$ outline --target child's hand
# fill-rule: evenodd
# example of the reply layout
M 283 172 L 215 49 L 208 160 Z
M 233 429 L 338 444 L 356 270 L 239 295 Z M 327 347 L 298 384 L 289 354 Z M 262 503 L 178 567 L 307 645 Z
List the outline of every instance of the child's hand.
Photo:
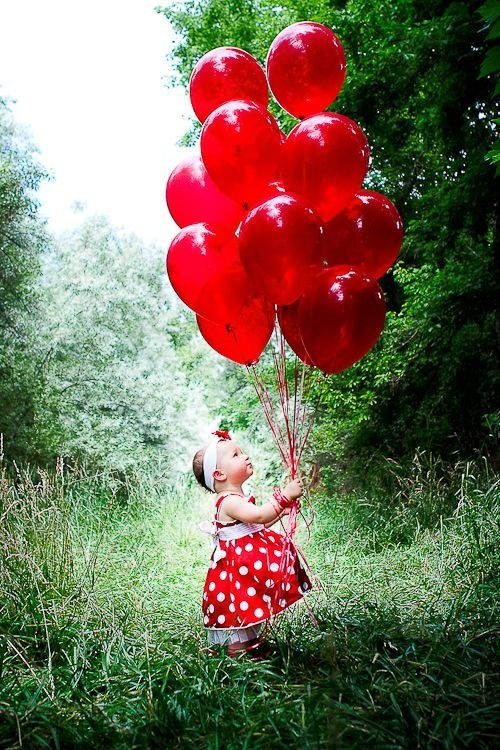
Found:
M 283 493 L 288 499 L 292 501 L 297 499 L 301 497 L 304 491 L 302 480 L 300 478 L 296 478 L 287 485 L 283 491 Z

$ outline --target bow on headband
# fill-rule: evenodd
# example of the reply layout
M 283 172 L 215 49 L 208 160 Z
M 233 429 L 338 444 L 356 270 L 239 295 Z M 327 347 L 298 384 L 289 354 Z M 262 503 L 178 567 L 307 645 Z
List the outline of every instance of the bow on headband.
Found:
M 231 440 L 231 437 L 228 431 L 221 430 L 217 430 L 212 433 L 212 434 L 218 437 L 223 440 Z

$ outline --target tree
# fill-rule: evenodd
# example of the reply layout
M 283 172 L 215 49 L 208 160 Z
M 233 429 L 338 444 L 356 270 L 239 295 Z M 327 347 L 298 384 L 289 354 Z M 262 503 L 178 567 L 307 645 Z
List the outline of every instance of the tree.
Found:
M 39 345 L 37 324 L 40 313 L 40 297 L 38 285 L 42 252 L 48 240 L 43 223 L 39 217 L 36 193 L 40 182 L 48 176 L 35 159 L 36 152 L 28 137 L 14 121 L 7 100 L 0 98 L 0 429 L 3 436 L 5 454 L 20 461 L 31 453 L 37 441 L 34 432 L 34 423 L 36 404 L 41 395 L 41 386 L 37 372 L 39 362 L 43 355 Z
M 0 432 L 3 436 L 3 452 L 8 459 L 41 464 L 52 463 L 58 455 L 90 464 L 128 471 L 131 467 L 153 460 L 160 466 L 185 465 L 185 456 L 192 451 L 193 438 L 205 423 L 204 383 L 188 386 L 177 348 L 188 348 L 192 333 L 165 287 L 164 252 L 114 230 L 105 218 L 92 218 L 78 230 L 56 240 L 48 235 L 38 215 L 37 188 L 46 175 L 36 161 L 34 147 L 13 120 L 6 102 L 0 100 L 0 399 Z
M 177 313 L 162 289 L 163 251 L 143 245 L 135 236 L 128 236 L 113 229 L 106 218 L 94 217 L 73 233 L 60 238 L 46 259 L 44 278 L 47 292 L 48 324 L 44 336 L 49 353 L 43 372 L 51 398 L 40 413 L 40 429 L 46 434 L 52 433 L 49 441 L 61 455 L 124 471 L 153 460 L 163 466 L 185 464 L 184 458 L 205 415 L 202 391 L 188 386 L 169 331 L 178 326 Z
M 496 81 L 495 88 L 492 94 L 492 101 L 498 98 L 500 91 L 500 83 L 498 80 L 498 74 L 500 70 L 500 44 L 498 40 L 500 36 L 500 0 L 487 0 L 479 7 L 478 11 L 486 23 L 488 30 L 486 40 L 489 44 L 482 63 L 480 73 L 480 77 L 492 76 Z M 496 168 L 497 177 L 500 173 L 500 143 L 497 139 L 491 151 L 488 152 L 487 158 Z M 499 120 L 497 117 L 494 124 L 499 125 Z

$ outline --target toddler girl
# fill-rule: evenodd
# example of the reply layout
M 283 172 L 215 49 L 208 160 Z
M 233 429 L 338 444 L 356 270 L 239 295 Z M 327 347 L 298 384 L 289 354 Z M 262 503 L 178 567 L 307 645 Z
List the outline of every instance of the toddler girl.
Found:
M 203 592 L 203 616 L 210 644 L 226 644 L 228 654 L 247 652 L 257 656 L 263 650 L 260 635 L 263 625 L 275 615 L 300 599 L 311 587 L 310 581 L 299 560 L 294 545 L 286 545 L 284 535 L 266 528 L 288 513 L 292 504 L 304 493 L 301 479 L 292 480 L 282 491 L 274 490 L 273 499 L 261 506 L 256 506 L 254 497 L 245 495 L 242 485 L 254 472 L 249 458 L 225 432 L 215 432 L 216 440 L 196 453 L 193 460 L 193 470 L 199 484 L 216 494 L 214 526 L 210 529 L 214 537 L 214 548 Z

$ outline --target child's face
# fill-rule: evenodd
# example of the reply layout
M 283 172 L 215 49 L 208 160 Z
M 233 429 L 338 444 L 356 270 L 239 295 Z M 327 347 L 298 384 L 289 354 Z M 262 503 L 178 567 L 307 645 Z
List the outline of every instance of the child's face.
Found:
M 253 473 L 253 467 L 248 456 L 242 452 L 238 445 L 233 441 L 226 440 L 220 442 L 217 446 L 217 469 L 226 475 L 227 480 L 234 484 L 241 484 L 249 478 Z

